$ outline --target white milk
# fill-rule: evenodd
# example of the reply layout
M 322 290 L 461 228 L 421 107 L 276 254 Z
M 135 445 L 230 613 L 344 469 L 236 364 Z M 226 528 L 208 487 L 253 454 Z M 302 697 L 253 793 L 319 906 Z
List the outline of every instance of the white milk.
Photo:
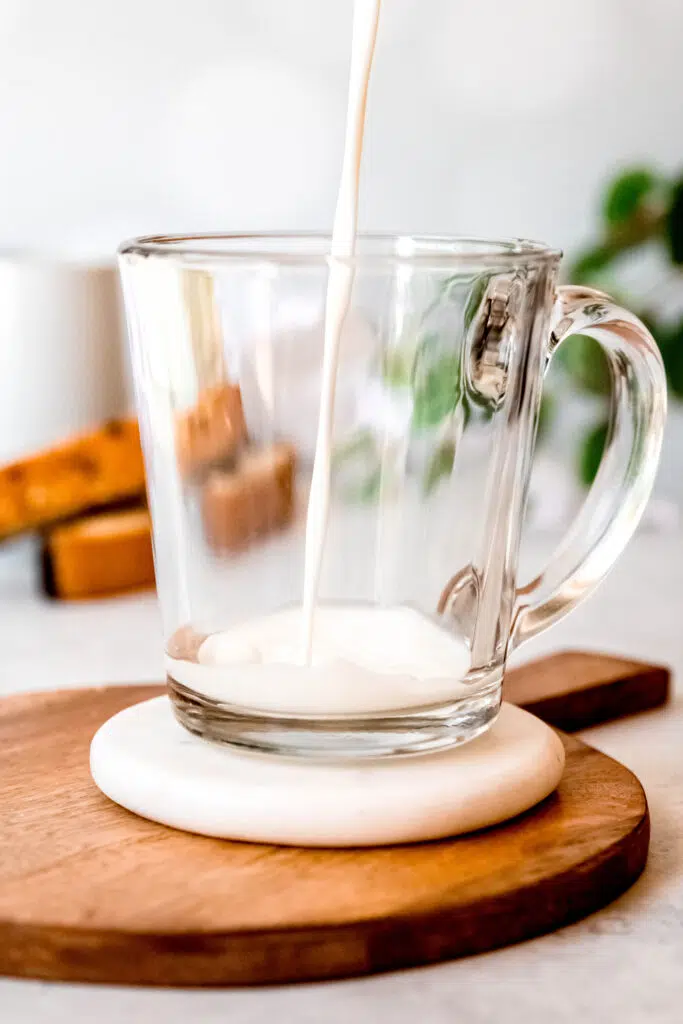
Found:
M 211 698 L 260 711 L 296 714 L 347 714 L 392 711 L 444 702 L 468 692 L 461 682 L 470 667 L 470 655 L 466 643 L 410 607 L 383 608 L 359 605 L 319 605 L 315 610 L 310 666 L 300 665 L 301 608 L 294 607 L 248 621 L 209 636 L 199 648 L 196 662 L 166 658 L 166 670 L 174 680 Z
M 353 280 L 353 268 L 343 261 L 354 254 L 357 224 L 359 181 L 368 86 L 378 26 L 380 0 L 354 0 L 353 30 L 344 154 L 333 228 L 330 267 L 326 300 L 321 400 L 314 462 L 307 514 L 300 660 L 306 665 L 311 663 L 314 617 L 329 510 L 333 420 L 340 336 L 349 304 Z

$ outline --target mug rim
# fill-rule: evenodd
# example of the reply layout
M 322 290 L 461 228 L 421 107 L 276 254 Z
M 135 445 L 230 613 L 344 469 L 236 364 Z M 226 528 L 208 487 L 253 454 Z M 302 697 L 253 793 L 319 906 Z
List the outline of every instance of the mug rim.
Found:
M 421 234 L 359 232 L 356 237 L 358 248 L 352 256 L 337 256 L 332 254 L 332 239 L 329 232 L 286 231 L 266 231 L 262 232 L 229 232 L 150 235 L 129 239 L 118 247 L 119 258 L 131 256 L 154 257 L 192 263 L 205 261 L 283 265 L 313 265 L 333 261 L 354 266 L 397 264 L 447 266 L 496 265 L 516 265 L 534 263 L 559 262 L 563 252 L 541 242 L 517 237 L 491 238 L 472 236 Z

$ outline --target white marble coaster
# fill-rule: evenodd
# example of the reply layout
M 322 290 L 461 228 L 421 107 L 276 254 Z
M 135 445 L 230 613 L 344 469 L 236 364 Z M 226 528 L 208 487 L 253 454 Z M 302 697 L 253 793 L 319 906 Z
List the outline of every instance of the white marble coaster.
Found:
M 537 717 L 505 703 L 496 722 L 483 736 L 450 751 L 403 759 L 343 764 L 328 764 L 278 759 L 263 755 L 241 753 L 191 735 L 176 722 L 168 698 L 164 696 L 128 707 L 106 722 L 95 735 L 91 747 L 91 773 L 97 785 L 113 801 L 142 816 L 178 829 L 211 836 L 273 844 L 338 847 L 383 845 L 441 838 L 500 823 L 534 806 L 553 791 L 561 778 L 565 751 L 557 735 Z

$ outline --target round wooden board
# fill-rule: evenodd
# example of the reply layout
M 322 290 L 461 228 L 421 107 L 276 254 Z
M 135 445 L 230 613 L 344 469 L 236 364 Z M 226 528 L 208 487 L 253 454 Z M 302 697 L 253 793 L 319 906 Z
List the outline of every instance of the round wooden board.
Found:
M 492 949 L 555 929 L 608 903 L 631 885 L 645 866 L 649 837 L 647 802 L 638 780 L 622 765 L 575 739 L 563 736 L 567 751 L 566 773 L 558 791 L 533 811 L 505 825 L 470 836 L 412 846 L 357 850 L 309 850 L 235 843 L 183 834 L 137 817 L 110 802 L 95 788 L 88 771 L 90 737 L 104 720 L 127 705 L 163 692 L 159 686 L 132 686 L 21 695 L 0 700 L 0 972 L 21 977 L 157 985 L 225 985 L 270 983 L 350 976 L 427 963 Z

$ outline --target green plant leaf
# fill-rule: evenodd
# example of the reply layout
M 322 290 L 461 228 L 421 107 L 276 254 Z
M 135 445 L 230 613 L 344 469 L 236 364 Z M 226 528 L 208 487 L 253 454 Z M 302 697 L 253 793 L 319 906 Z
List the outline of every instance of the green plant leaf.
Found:
M 670 388 L 672 393 L 679 399 L 683 399 L 683 341 L 677 348 L 674 354 L 667 365 L 667 374 Z
M 609 265 L 615 254 L 611 246 L 604 244 L 586 250 L 578 256 L 570 270 L 570 277 L 572 281 L 578 284 L 589 282 Z
M 579 471 L 580 479 L 584 485 L 589 486 L 593 481 L 598 471 L 606 443 L 609 425 L 606 419 L 590 430 L 582 442 L 580 450 Z
M 578 334 L 570 337 L 561 345 L 557 353 L 557 358 L 570 374 L 576 386 L 583 390 L 595 394 L 602 395 L 609 394 L 611 385 L 609 369 L 605 355 L 601 347 L 592 337 L 582 334 Z
M 667 365 L 667 374 L 670 388 L 672 393 L 679 399 L 683 399 L 683 343 L 681 343 Z
M 447 353 L 430 365 L 424 365 L 429 357 L 423 350 L 416 363 L 413 378 L 413 411 L 412 424 L 414 429 L 421 430 L 436 426 L 442 422 L 456 407 L 461 394 L 460 371 L 460 361 L 458 356 L 452 353 Z
M 675 183 L 673 187 L 669 209 L 666 220 L 666 234 L 671 258 L 675 264 L 683 265 L 683 177 Z
M 677 397 L 683 398 L 683 319 L 673 326 L 661 323 L 646 314 L 641 314 L 641 319 L 653 336 L 660 350 L 666 371 L 670 391 Z
M 666 332 L 659 331 L 655 336 L 661 351 L 671 392 L 678 398 L 683 398 L 683 319 L 678 325 Z
M 356 494 L 358 500 L 367 502 L 374 501 L 378 496 L 380 491 L 382 478 L 382 468 L 378 467 L 361 483 L 357 489 Z
M 554 418 L 556 404 L 553 395 L 547 391 L 545 391 L 542 398 L 539 410 L 539 414 L 537 432 L 537 439 L 542 440 L 547 434 Z
M 490 278 L 488 275 L 483 275 L 476 279 L 467 299 L 464 312 L 464 322 L 465 330 L 469 329 L 472 322 L 481 305 L 483 299 L 489 284 Z
M 443 442 L 434 452 L 428 464 L 425 476 L 424 489 L 426 495 L 430 494 L 436 486 L 443 476 L 448 476 L 452 472 L 455 455 L 455 442 L 449 439 Z
M 332 456 L 332 466 L 336 467 L 347 461 L 360 455 L 368 455 L 374 451 L 375 443 L 374 437 L 371 431 L 367 429 L 361 429 L 356 432 L 334 449 Z
M 403 346 L 389 350 L 384 357 L 382 369 L 382 374 L 386 382 L 390 387 L 399 388 L 410 386 L 415 356 L 415 350 L 413 346 Z
M 659 179 L 649 170 L 642 168 L 634 168 L 623 173 L 617 177 L 609 187 L 606 193 L 603 206 L 603 214 L 606 222 L 612 228 L 622 225 L 637 215 L 647 200 L 657 188 L 660 183 Z
M 347 501 L 357 503 L 373 503 L 378 497 L 381 489 L 382 479 L 382 467 L 379 465 L 357 483 L 347 485 L 342 492 L 343 496 Z

